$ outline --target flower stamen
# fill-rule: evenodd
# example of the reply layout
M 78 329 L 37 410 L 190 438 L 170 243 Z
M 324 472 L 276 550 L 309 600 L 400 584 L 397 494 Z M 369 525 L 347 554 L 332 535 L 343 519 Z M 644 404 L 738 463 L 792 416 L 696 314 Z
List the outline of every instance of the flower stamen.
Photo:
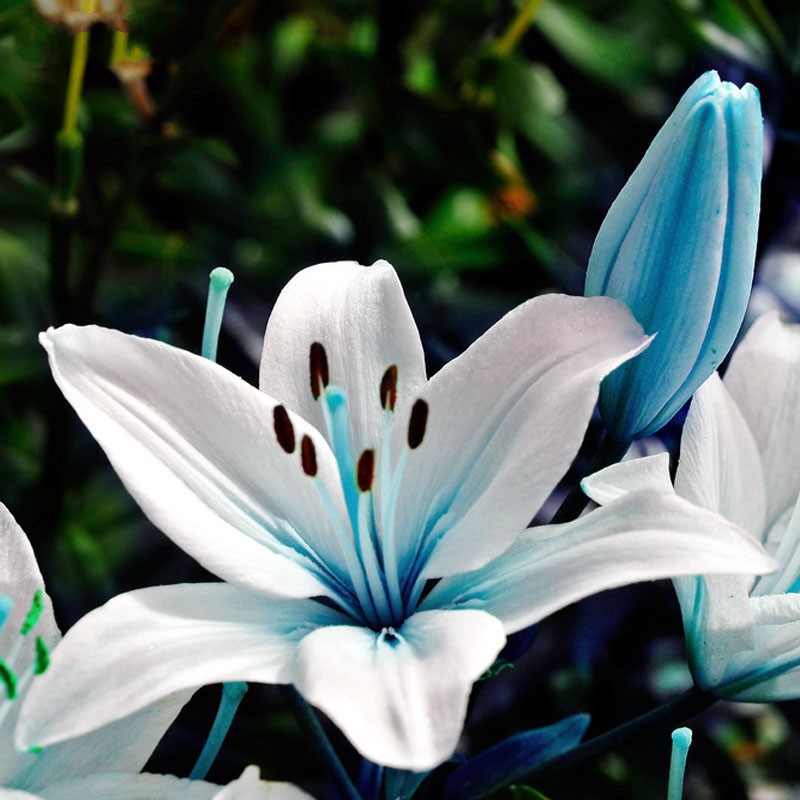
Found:
M 301 440 L 301 463 L 303 471 L 308 477 L 314 478 L 317 474 L 318 468 L 316 456 L 316 450 L 312 440 L 308 435 L 304 435 Z
M 379 393 L 381 404 L 384 410 L 394 411 L 396 405 L 397 393 L 398 369 L 396 365 L 391 365 L 385 372 L 381 380 Z
M 277 405 L 273 410 L 273 422 L 274 428 L 278 442 L 283 450 L 288 454 L 292 454 L 295 450 L 296 444 L 294 429 L 287 411 L 283 405 Z
M 369 492 L 372 488 L 374 478 L 375 452 L 371 449 L 364 450 L 358 460 L 357 473 L 357 482 L 359 490 L 364 493 Z
M 315 400 L 318 400 L 323 391 L 329 384 L 329 370 L 327 356 L 324 346 L 318 342 L 313 342 L 310 348 L 309 354 L 310 380 L 311 392 Z
M 409 448 L 413 450 L 420 446 L 423 440 L 426 430 L 429 408 L 428 403 L 421 399 L 417 399 L 412 408 L 409 423 L 407 440 Z

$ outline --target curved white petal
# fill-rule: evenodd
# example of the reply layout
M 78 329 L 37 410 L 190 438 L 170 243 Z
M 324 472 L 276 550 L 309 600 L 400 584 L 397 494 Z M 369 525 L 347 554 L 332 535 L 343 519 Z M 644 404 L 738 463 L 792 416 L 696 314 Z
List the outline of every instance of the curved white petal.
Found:
M 608 298 L 579 298 L 551 295 L 533 299 L 510 312 L 465 352 L 438 372 L 420 392 L 430 407 L 427 428 L 422 444 L 410 453 L 400 492 L 396 530 L 407 539 L 398 549 L 412 559 L 420 547 L 430 554 L 423 575 L 435 577 L 475 568 L 502 552 L 525 527 L 566 471 L 577 452 L 596 401 L 600 381 L 610 370 L 646 346 L 640 327 L 624 306 Z M 405 444 L 407 414 L 399 416 L 395 453 Z
M 50 669 L 34 682 L 24 704 L 17 732 L 17 744 L 22 748 L 48 745 L 92 730 L 137 711 L 176 691 L 216 682 L 249 681 L 268 683 L 292 682 L 295 644 L 318 625 L 342 623 L 344 616 L 313 600 L 264 598 L 223 583 L 155 587 L 121 594 L 83 618 L 71 629 L 54 652 Z
M 764 537 L 768 551 L 773 555 L 778 564 L 778 569 L 772 574 L 760 576 L 755 582 L 751 590 L 751 595 L 758 596 L 773 594 L 791 593 L 800 591 L 800 495 L 797 502 L 786 510 L 766 532 Z
M 424 611 L 411 616 L 399 630 L 380 634 L 365 628 L 342 626 L 321 628 L 305 637 L 298 649 L 297 687 L 310 702 L 321 709 L 339 726 L 362 755 L 379 764 L 417 771 L 432 769 L 451 755 L 458 743 L 472 683 L 489 667 L 506 640 L 499 620 L 481 611 Z
M 44 589 L 44 582 L 29 540 L 7 508 L 0 503 L 0 594 L 11 598 L 13 606 L 3 626 L 0 636 L 0 655 L 7 655 L 17 637 L 30 608 L 36 592 Z M 41 615 L 33 633 L 41 637 L 52 647 L 60 636 L 49 599 L 45 596 Z M 21 672 L 33 662 L 32 648 L 25 648 L 21 653 L 17 668 Z
M 774 563 L 753 538 L 717 514 L 701 509 L 672 494 L 645 491 L 628 495 L 571 523 L 529 529 L 500 557 L 479 570 L 442 580 L 424 601 L 421 607 L 480 607 L 503 621 L 507 634 L 524 628 L 563 607 L 595 592 L 640 581 L 682 575 L 718 573 L 759 573 L 774 568 Z
M 735 351 L 724 379 L 725 386 L 738 405 L 752 432 L 762 459 L 768 496 L 767 524 L 771 525 L 786 508 L 793 505 L 800 491 L 800 461 L 797 457 L 796 435 L 800 427 L 800 326 L 782 324 L 776 314 L 767 314 L 754 324 Z
M 57 782 L 40 790 L 39 796 L 46 800 L 161 800 L 168 798 L 178 800 L 212 800 L 219 787 L 202 781 L 195 781 L 170 775 L 111 773 L 95 775 Z
M 213 796 L 213 800 L 314 800 L 311 796 L 293 785 L 286 783 L 269 782 L 261 780 L 258 767 L 251 765 L 246 768 L 240 778 L 227 785 Z
M 138 712 L 91 732 L 45 748 L 40 754 L 24 753 L 16 750 L 17 773 L 6 781 L 17 787 L 37 791 L 55 782 L 100 773 L 120 772 L 137 773 L 143 768 L 163 736 L 192 694 L 191 690 L 174 693 Z M 6 740 L 13 746 L 10 728 Z
M 260 374 L 260 388 L 287 405 L 323 432 L 325 426 L 320 404 L 314 400 L 310 390 L 309 351 L 312 343 L 320 342 L 326 350 L 330 372 L 330 382 L 346 391 L 349 403 L 351 434 L 355 453 L 379 446 L 383 414 L 380 399 L 381 380 L 388 367 L 395 365 L 398 370 L 398 404 L 402 404 L 415 394 L 426 379 L 423 352 L 418 332 L 395 271 L 386 261 L 380 261 L 369 267 L 350 262 L 320 264 L 301 271 L 286 285 L 275 304 L 266 329 Z
M 729 670 L 729 680 L 718 692 L 727 699 L 756 702 L 770 702 L 797 699 L 800 695 L 800 621 L 796 617 L 794 621 L 777 622 L 755 626 L 755 649 L 732 660 Z
M 713 691 L 729 677 L 732 660 L 750 652 L 754 649 L 755 634 L 753 613 L 748 594 L 748 588 L 752 581 L 752 577 L 739 575 L 711 575 L 700 577 L 681 577 L 674 580 L 677 595 L 680 603 L 686 638 L 687 659 L 696 684 L 702 689 Z
M 287 596 L 307 596 L 331 593 L 321 563 L 336 571 L 342 561 L 327 511 L 314 486 L 302 471 L 298 452 L 288 455 L 277 442 L 273 419 L 275 401 L 214 363 L 168 345 L 96 327 L 65 326 L 41 335 L 56 382 L 101 446 L 132 495 L 154 523 L 209 570 L 229 581 L 266 593 Z M 292 417 L 297 443 L 303 433 L 315 440 L 321 480 L 325 481 L 333 499 L 342 504 L 334 459 L 321 436 L 296 416 Z
M 681 439 L 681 453 L 675 481 L 675 491 L 687 500 L 718 513 L 749 531 L 755 537 L 762 538 L 766 515 L 767 496 L 761 459 L 748 425 L 718 376 L 714 374 L 702 385 L 693 398 Z
M 41 795 L 36 795 L 23 791 L 4 788 L 0 788 L 0 800 L 42 800 Z
M 35 638 L 40 636 L 49 648 L 54 647 L 60 637 L 53 613 L 50 598 L 44 593 L 41 615 L 35 626 L 25 637 L 21 637 L 21 631 L 37 591 L 43 591 L 44 585 L 30 542 L 7 508 L 0 503 L 0 593 L 11 600 L 12 606 L 0 630 L 0 656 L 8 660 L 13 650 L 18 649 L 16 657 L 10 665 L 19 679 L 19 691 L 24 692 L 24 684 L 31 679 L 35 655 Z M 33 756 L 16 751 L 11 734 L 19 713 L 20 701 L 19 697 L 10 707 L 5 706 L 0 739 L 0 785 L 12 785 L 23 789 L 16 779 L 26 774 L 34 760 Z M 5 689 L 0 694 L 5 702 Z
M 754 621 L 757 625 L 777 625 L 787 623 L 800 622 L 800 594 L 796 593 L 754 597 L 750 599 Z
M 624 461 L 609 466 L 584 478 L 580 483 L 585 494 L 599 505 L 605 505 L 619 498 L 636 491 L 650 490 L 671 493 L 673 488 L 669 472 L 669 455 L 665 452 Z

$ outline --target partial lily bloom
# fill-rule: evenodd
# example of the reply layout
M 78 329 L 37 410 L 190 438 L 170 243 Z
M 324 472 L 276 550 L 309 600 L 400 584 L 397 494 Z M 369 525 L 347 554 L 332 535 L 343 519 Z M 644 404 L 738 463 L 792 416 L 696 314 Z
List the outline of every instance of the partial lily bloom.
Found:
M 259 391 L 215 363 L 165 344 L 95 327 L 64 326 L 41 335 L 57 383 L 105 451 L 126 486 L 154 523 L 223 582 L 146 588 L 118 596 L 83 619 L 68 633 L 32 694 L 19 730 L 21 743 L 42 745 L 87 731 L 181 688 L 228 680 L 291 684 L 335 722 L 364 756 L 380 764 L 423 772 L 449 757 L 458 743 L 472 684 L 493 662 L 509 634 L 590 593 L 625 583 L 676 574 L 772 568 L 762 548 L 725 519 L 669 494 L 643 493 L 566 525 L 525 530 L 578 451 L 604 376 L 648 343 L 627 309 L 611 298 L 539 297 L 510 312 L 460 356 L 426 381 L 421 341 L 395 271 L 386 261 L 368 267 L 344 262 L 311 266 L 291 279 L 276 303 L 265 334 Z
M 777 561 L 777 571 L 767 575 L 710 576 L 677 579 L 675 585 L 682 611 L 690 666 L 697 685 L 722 697 L 741 701 L 773 701 L 800 697 L 800 463 L 797 434 L 800 429 L 800 326 L 783 324 L 776 314 L 767 314 L 754 324 L 734 353 L 723 381 L 715 374 L 698 391 L 689 410 L 681 445 L 681 456 L 675 480 L 676 494 L 702 507 L 722 514 L 764 545 Z M 666 454 L 612 466 L 584 481 L 585 490 L 598 502 L 609 502 L 645 486 L 666 491 L 670 484 Z
M 164 775 L 138 774 L 189 696 L 189 691 L 171 695 L 127 718 L 113 723 L 91 734 L 58 744 L 39 753 L 19 751 L 15 748 L 12 734 L 28 691 L 48 669 L 51 649 L 60 637 L 30 543 L 8 510 L 0 503 L 0 654 L 0 676 L 3 698 L 0 702 L 0 797 L 64 800 L 71 798 L 116 799 L 135 789 L 137 798 L 157 800 L 166 797 L 190 800 L 211 800 L 217 798 L 299 800 L 309 796 L 288 785 L 263 783 L 261 790 L 270 789 L 271 794 L 257 793 L 257 777 L 251 770 L 224 790 L 212 784 Z M 91 660 L 95 655 L 88 649 L 83 658 Z M 228 795 L 220 793 L 228 790 L 239 793 Z
M 127 30 L 127 20 L 130 14 L 130 5 L 128 0 L 97 0 L 93 3 L 88 4 L 83 0 L 34 0 L 34 8 L 50 23 L 63 25 L 73 32 L 86 30 L 97 22 L 101 22 L 116 30 Z
M 649 334 L 658 334 L 648 350 L 613 373 L 604 381 L 600 396 L 601 417 L 612 438 L 623 443 L 648 436 L 665 425 L 728 354 L 744 317 L 753 276 L 759 213 L 763 150 L 763 128 L 758 91 L 748 83 L 742 88 L 720 80 L 716 72 L 707 72 L 692 84 L 653 141 L 643 159 L 614 202 L 598 233 L 589 261 L 585 287 L 585 296 L 608 295 L 625 303 Z

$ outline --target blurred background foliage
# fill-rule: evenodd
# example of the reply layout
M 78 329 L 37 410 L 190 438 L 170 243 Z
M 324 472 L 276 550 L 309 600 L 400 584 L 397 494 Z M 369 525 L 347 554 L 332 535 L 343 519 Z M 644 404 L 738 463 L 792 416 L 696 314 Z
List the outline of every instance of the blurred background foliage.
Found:
M 781 257 L 778 279 L 762 287 L 759 302 L 797 311 L 800 234 L 800 12 L 796 0 L 290 0 L 132 0 L 129 43 L 142 48 L 120 80 L 109 68 L 114 35 L 100 24 L 92 30 L 79 126 L 86 138 L 77 205 L 66 216 L 54 201 L 55 135 L 60 126 L 73 37 L 34 13 L 30 0 L 0 0 L 0 401 L 2 498 L 32 538 L 63 626 L 117 592 L 148 584 L 203 578 L 199 567 L 147 524 L 55 388 L 35 336 L 50 324 L 94 322 L 199 349 L 208 271 L 221 263 L 235 272 L 218 361 L 254 382 L 265 319 L 281 285 L 300 267 L 325 260 L 388 258 L 399 271 L 420 324 L 431 371 L 459 352 L 513 304 L 547 290 L 579 293 L 591 243 L 605 211 L 679 95 L 702 70 L 716 67 L 727 80 L 755 83 L 761 90 L 768 140 L 760 248 L 763 258 Z M 527 655 L 476 690 L 465 748 L 482 748 L 522 728 L 549 724 L 570 713 L 590 712 L 595 732 L 625 720 L 686 685 L 679 616 L 668 584 L 609 592 L 545 621 Z M 717 708 L 695 725 L 687 797 L 770 800 L 800 796 L 800 706 Z M 252 687 L 212 778 L 229 779 L 247 762 L 260 763 L 265 774 L 313 783 L 319 776 L 278 693 Z M 551 798 L 619 799 L 663 797 L 668 757 L 668 737 L 626 748 L 574 774 L 558 776 L 536 788 Z M 213 689 L 202 692 L 153 764 L 165 771 L 188 770 L 201 745 L 216 702 Z

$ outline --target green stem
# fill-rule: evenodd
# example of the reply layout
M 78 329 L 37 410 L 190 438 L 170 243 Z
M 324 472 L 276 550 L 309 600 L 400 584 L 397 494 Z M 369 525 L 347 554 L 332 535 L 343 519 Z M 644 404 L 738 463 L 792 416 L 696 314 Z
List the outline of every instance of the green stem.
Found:
M 619 462 L 627 452 L 632 442 L 617 442 L 606 435 L 586 471 L 586 475 L 590 475 L 612 464 Z M 553 517 L 552 523 L 563 523 L 571 521 L 577 518 L 589 502 L 588 497 L 583 493 L 580 484 L 576 484 L 570 491 Z
M 296 689 L 290 685 L 280 686 L 282 693 L 301 728 L 307 737 L 318 760 L 325 768 L 341 796 L 346 800 L 363 800 L 349 776 L 320 723 L 314 710 Z
M 66 91 L 63 124 L 56 136 L 55 171 L 55 188 L 52 202 L 50 242 L 51 288 L 53 308 L 56 322 L 66 322 L 71 311 L 69 296 L 69 280 L 75 223 L 78 211 L 77 190 L 79 184 L 83 154 L 83 137 L 77 126 L 78 113 L 88 55 L 89 30 L 78 32 L 74 37 Z M 82 9 L 91 12 L 97 0 L 83 0 Z
M 495 44 L 493 48 L 495 54 L 501 57 L 506 57 L 510 54 L 529 27 L 544 0 L 525 0 L 516 15 L 507 28 Z

